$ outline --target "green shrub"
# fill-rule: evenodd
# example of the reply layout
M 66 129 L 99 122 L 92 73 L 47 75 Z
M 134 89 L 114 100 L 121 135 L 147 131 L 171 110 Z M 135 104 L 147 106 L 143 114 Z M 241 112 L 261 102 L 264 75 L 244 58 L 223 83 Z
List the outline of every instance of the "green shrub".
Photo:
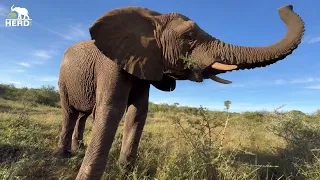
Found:
M 27 88 L 23 88 L 19 89 L 17 88 L 12 84 L 8 85 L 4 84 L 0 84 L 0 97 L 1 97 L 8 100 L 20 100 L 20 99 L 23 95 L 28 89 Z
M 188 153 L 183 156 L 179 155 L 181 162 L 178 166 L 174 166 L 169 169 L 173 173 L 172 176 L 184 179 L 258 179 L 258 168 L 236 161 L 236 155 L 239 151 L 235 149 L 233 151 L 229 152 L 223 150 L 225 134 L 228 125 L 229 117 L 228 111 L 226 112 L 226 116 L 222 116 L 221 113 L 215 112 L 211 112 L 205 108 L 201 107 L 196 109 L 195 115 L 201 118 L 197 119 L 186 119 L 187 123 L 185 126 L 177 116 L 171 117 L 174 121 L 174 125 L 177 127 L 178 139 L 183 139 L 191 148 Z M 224 127 L 220 133 L 216 134 L 213 132 L 218 127 Z M 226 100 L 225 105 L 227 111 L 231 103 L 232 102 Z
M 296 176 L 302 176 L 309 179 L 311 176 L 315 177 L 313 171 L 318 173 L 318 176 L 320 171 L 319 164 L 320 153 L 314 153 L 319 152 L 320 146 L 320 126 L 319 122 L 315 121 L 306 121 L 303 114 L 295 112 L 290 112 L 288 113 L 278 113 L 274 114 L 272 126 L 271 130 L 278 136 L 286 141 L 287 147 L 282 154 L 284 155 L 288 165 L 285 170 L 290 172 Z
M 30 89 L 24 93 L 22 99 L 26 101 L 39 104 L 51 106 L 57 106 L 57 104 L 59 101 L 59 95 L 58 93 L 53 86 L 44 86 L 39 89 Z
M 28 102 L 34 105 L 39 104 L 50 106 L 57 106 L 59 101 L 59 92 L 56 90 L 54 86 L 43 86 L 40 88 L 25 88 L 27 87 L 21 88 L 17 88 L 13 85 L 0 84 L 0 97 L 1 97 L 8 100 L 23 101 Z
M 244 118 L 248 120 L 258 122 L 262 122 L 264 117 L 264 113 L 262 112 L 244 112 L 243 115 Z

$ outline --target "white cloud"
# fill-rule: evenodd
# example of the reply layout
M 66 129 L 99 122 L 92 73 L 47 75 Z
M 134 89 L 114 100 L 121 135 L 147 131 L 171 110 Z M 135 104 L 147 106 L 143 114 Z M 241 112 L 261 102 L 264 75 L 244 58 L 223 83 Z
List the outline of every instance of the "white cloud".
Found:
M 282 79 L 278 79 L 280 80 L 276 80 L 274 83 L 274 84 L 281 85 L 286 83 L 286 81 Z
M 291 83 L 295 84 L 296 83 L 306 83 L 320 81 L 320 79 L 312 77 L 306 77 L 308 78 L 297 79 L 291 80 Z
M 44 61 L 32 61 L 32 65 L 33 64 L 39 65 L 44 63 Z
M 35 49 L 29 53 L 32 57 L 33 56 L 32 60 L 28 61 L 18 62 L 16 64 L 23 66 L 28 68 L 33 66 L 34 65 L 38 65 L 46 63 L 47 61 L 51 59 L 56 55 L 58 54 L 59 50 L 55 47 L 51 45 L 49 45 L 47 49 Z
M 309 89 L 320 90 L 320 85 L 316 85 L 312 86 L 307 86 L 306 89 Z
M 308 36 L 305 38 L 304 38 L 303 42 L 310 44 L 316 43 L 320 42 L 320 35 L 316 36 Z
M 275 80 L 272 84 L 280 85 L 289 84 L 302 84 L 306 83 L 319 82 L 320 80 L 320 78 L 310 77 L 306 77 L 304 78 L 300 78 L 288 80 L 281 79 Z
M 52 58 L 51 53 L 49 51 L 43 50 L 37 50 L 33 52 L 32 55 L 40 58 L 44 60 L 48 60 Z
M 83 26 L 85 25 L 76 24 L 72 24 L 67 27 L 65 27 L 63 28 L 67 30 L 63 30 L 64 33 L 61 33 L 57 31 L 46 27 L 37 22 L 34 22 L 34 24 L 43 29 L 62 38 L 66 40 L 73 41 L 78 41 L 90 39 L 89 30 L 88 32 L 88 27 Z
M 18 81 L 8 81 L 8 83 L 16 85 L 21 85 L 22 83 Z
M 21 66 L 27 67 L 27 68 L 31 67 L 31 64 L 26 62 L 17 62 L 19 63 L 15 63 Z
M 9 12 L 9 7 L 7 7 L 3 5 L 0 4 L 0 17 L 7 17 L 7 16 Z
M 16 73 L 22 73 L 26 71 L 22 69 L 7 68 L 1 68 L 0 71 L 1 72 Z
M 304 84 L 308 84 L 312 85 L 312 83 L 315 83 L 320 82 L 320 77 L 298 77 L 300 78 L 284 79 L 278 79 L 265 81 L 261 81 L 255 80 L 256 81 L 250 80 L 246 81 L 248 82 L 242 82 L 244 83 L 238 82 L 237 84 L 233 84 L 226 86 L 218 86 L 221 87 L 226 87 L 241 88 L 245 88 L 267 86 L 276 86 L 293 85 Z
M 48 76 L 46 77 L 38 78 L 39 81 L 46 82 L 54 81 L 58 81 L 58 77 L 52 76 Z
M 75 41 L 88 39 L 90 37 L 89 34 L 88 28 L 87 27 L 85 31 L 84 29 L 86 28 L 84 28 L 80 25 L 76 25 L 76 26 L 71 25 L 70 27 L 69 25 L 69 30 L 64 36 L 65 39 L 68 40 Z
M 245 87 L 245 85 L 243 84 L 232 84 L 231 87 Z
M 8 70 L 11 72 L 17 72 L 22 73 L 20 72 L 25 72 L 25 70 L 19 69 L 14 69 L 12 70 Z

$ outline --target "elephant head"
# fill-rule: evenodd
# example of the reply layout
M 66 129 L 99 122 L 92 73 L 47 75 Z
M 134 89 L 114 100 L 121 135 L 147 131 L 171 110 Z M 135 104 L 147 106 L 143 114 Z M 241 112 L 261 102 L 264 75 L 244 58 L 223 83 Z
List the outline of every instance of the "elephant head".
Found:
M 215 76 L 218 74 L 234 70 L 250 69 L 260 67 L 264 67 L 283 59 L 294 51 L 301 42 L 302 37 L 304 33 L 304 23 L 300 17 L 294 12 L 292 6 L 288 5 L 278 9 L 280 17 L 287 26 L 287 32 L 284 38 L 272 45 L 263 47 L 250 47 L 238 46 L 226 43 L 213 37 L 200 28 L 196 23 L 187 17 L 178 13 L 173 13 L 163 14 L 143 8 L 137 7 L 131 7 L 121 8 L 110 11 L 98 18 L 90 28 L 90 34 L 96 45 L 105 55 L 115 62 L 127 72 L 141 79 L 148 80 L 157 88 L 164 91 L 172 91 L 175 87 L 175 80 L 189 80 L 199 82 L 209 78 L 220 83 L 228 84 L 232 82 Z

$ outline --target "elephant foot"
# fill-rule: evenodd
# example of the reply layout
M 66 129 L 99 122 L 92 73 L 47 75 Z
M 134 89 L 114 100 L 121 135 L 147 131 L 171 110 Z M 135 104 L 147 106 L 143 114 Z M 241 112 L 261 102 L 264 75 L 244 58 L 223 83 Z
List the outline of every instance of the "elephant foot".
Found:
M 84 144 L 82 140 L 73 140 L 72 143 L 72 151 L 77 152 L 75 151 L 84 150 L 85 148 Z
M 73 155 L 72 154 L 70 151 L 64 150 L 60 148 L 59 148 L 53 152 L 53 156 L 57 158 L 69 158 Z
M 127 162 L 126 158 L 121 158 L 121 156 L 118 160 L 118 162 L 120 166 L 121 167 L 128 173 L 133 172 L 134 170 L 135 162 L 134 160 L 128 161 Z

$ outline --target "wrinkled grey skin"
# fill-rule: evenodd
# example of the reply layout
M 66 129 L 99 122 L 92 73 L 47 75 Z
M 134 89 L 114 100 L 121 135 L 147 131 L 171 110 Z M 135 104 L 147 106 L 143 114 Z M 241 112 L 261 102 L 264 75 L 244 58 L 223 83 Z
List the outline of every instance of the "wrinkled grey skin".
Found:
M 265 47 L 244 47 L 227 44 L 211 36 L 204 31 L 194 22 L 188 18 L 178 13 L 161 14 L 144 8 L 134 7 L 126 7 L 113 10 L 98 18 L 90 29 L 92 40 L 84 41 L 73 45 L 66 50 L 61 65 L 59 81 L 61 104 L 64 116 L 59 144 L 56 154 L 64 156 L 70 154 L 71 145 L 76 150 L 79 146 L 78 141 L 82 139 L 86 118 L 94 112 L 94 121 L 91 138 L 86 151 L 84 159 L 76 179 L 80 180 L 91 179 L 100 179 L 106 166 L 109 151 L 120 121 L 126 110 L 121 151 L 119 161 L 124 164 L 133 165 L 136 158 L 139 143 L 147 115 L 150 84 L 163 91 L 171 91 L 175 89 L 175 80 L 189 80 L 199 82 L 218 74 L 233 70 L 258 68 L 256 67 L 264 67 L 284 58 L 298 47 L 304 32 L 304 23 L 292 10 L 292 6 L 287 6 L 279 9 L 280 16 L 288 28 L 285 38 L 275 44 Z M 219 62 L 231 69 L 218 68 L 214 65 Z M 187 64 L 182 57 L 187 54 L 188 58 Z

